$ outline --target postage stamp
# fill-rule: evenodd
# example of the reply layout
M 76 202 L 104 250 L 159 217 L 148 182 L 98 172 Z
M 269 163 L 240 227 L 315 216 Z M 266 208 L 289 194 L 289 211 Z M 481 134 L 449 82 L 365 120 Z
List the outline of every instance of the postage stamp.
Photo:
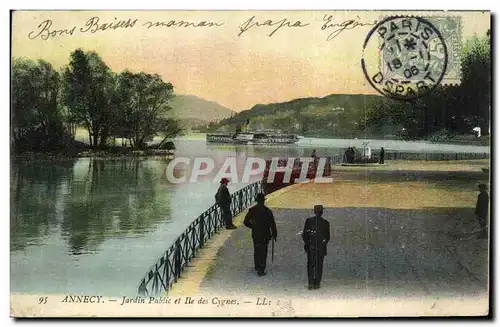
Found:
M 383 94 L 394 98 L 410 100 L 428 93 L 435 89 L 438 85 L 447 84 L 456 84 L 460 82 L 461 23 L 460 17 L 429 17 L 409 16 L 393 17 L 389 16 L 383 18 L 370 32 L 366 38 L 363 51 L 368 52 L 377 46 L 379 52 L 378 65 L 374 71 L 368 71 L 369 63 L 362 59 L 363 70 L 368 80 L 376 90 Z
M 461 16 L 429 16 L 424 18 L 431 23 L 440 33 L 444 41 L 448 55 L 447 67 L 441 83 L 444 84 L 456 84 L 460 82 L 461 76 L 461 65 L 462 37 L 462 21 Z
M 10 316 L 15 317 L 351 317 L 489 316 L 490 310 L 490 171 L 491 88 L 490 13 L 477 11 L 207 11 L 151 11 L 19 10 L 11 13 L 10 193 Z

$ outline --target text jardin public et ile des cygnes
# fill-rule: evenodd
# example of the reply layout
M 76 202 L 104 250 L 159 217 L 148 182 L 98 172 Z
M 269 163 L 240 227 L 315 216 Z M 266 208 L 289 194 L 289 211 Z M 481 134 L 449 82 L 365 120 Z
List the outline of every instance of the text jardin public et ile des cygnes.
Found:
M 222 27 L 227 24 L 221 21 L 200 20 L 200 21 L 179 20 L 147 21 L 142 22 L 135 18 L 120 19 L 115 17 L 113 21 L 104 21 L 98 16 L 91 17 L 81 26 L 74 25 L 69 27 L 60 26 L 53 20 L 47 19 L 39 23 L 37 27 L 32 29 L 28 35 L 28 39 L 39 39 L 46 40 L 63 36 L 72 36 L 79 33 L 84 34 L 92 34 L 132 28 L 143 28 L 147 30 L 159 28 L 191 28 L 195 29 L 204 28 L 209 28 L 216 29 Z M 327 33 L 326 40 L 330 41 L 346 30 L 351 30 L 357 27 L 370 26 L 377 24 L 377 21 L 362 21 L 359 16 L 343 21 L 335 19 L 334 15 L 329 14 L 325 14 L 320 22 L 315 22 L 296 20 L 290 20 L 286 17 L 279 19 L 272 20 L 268 19 L 260 19 L 253 15 L 241 23 L 237 28 L 236 32 L 238 36 L 243 36 L 248 30 L 263 30 L 268 37 L 274 36 L 279 30 L 284 29 L 292 30 L 306 28 L 317 25 L 320 30 Z
M 173 297 L 162 296 L 158 297 L 148 296 L 149 297 L 137 296 L 133 297 L 123 296 L 119 299 L 106 299 L 101 296 L 87 295 L 65 295 L 62 300 L 58 301 L 61 303 L 71 303 L 88 304 L 112 302 L 122 305 L 139 304 L 156 304 L 189 305 L 212 305 L 218 307 L 218 308 L 232 306 L 237 306 L 241 304 L 252 304 L 258 306 L 268 306 L 272 304 L 272 301 L 266 297 L 258 297 L 251 300 L 247 298 L 243 299 L 223 298 L 217 296 L 209 297 L 194 297 L 190 296 L 180 297 L 181 296 Z M 40 297 L 38 303 L 44 305 L 53 301 L 47 297 Z

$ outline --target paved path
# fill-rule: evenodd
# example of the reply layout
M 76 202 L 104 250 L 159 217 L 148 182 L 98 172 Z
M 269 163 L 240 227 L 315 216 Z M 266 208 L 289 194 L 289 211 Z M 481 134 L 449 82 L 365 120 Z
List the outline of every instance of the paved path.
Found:
M 419 211 L 372 208 L 326 208 L 324 216 L 330 221 L 332 236 L 324 266 L 324 277 L 321 289 L 312 292 L 329 297 L 342 298 L 412 296 L 431 296 L 436 297 L 477 295 L 486 291 L 487 271 L 487 242 L 473 237 L 465 241 L 457 238 L 468 238 L 469 234 L 452 233 L 452 220 L 471 210 L 461 209 L 451 212 L 430 209 Z M 253 249 L 249 230 L 242 227 L 233 233 L 220 250 L 214 266 L 199 288 L 202 293 L 246 294 L 251 295 L 296 295 L 307 291 L 306 257 L 302 247 L 302 241 L 298 232 L 302 229 L 305 218 L 310 216 L 310 210 L 292 209 L 274 209 L 279 235 L 278 241 L 275 245 L 275 257 L 272 263 L 269 257 L 267 276 L 257 277 L 253 268 Z M 461 227 L 469 226 L 474 230 L 475 221 L 466 221 Z
M 259 278 L 253 268 L 253 248 L 249 230 L 242 225 L 235 231 L 225 231 L 223 245 L 212 259 L 211 266 L 197 285 L 196 294 L 211 294 L 261 296 L 272 295 L 281 298 L 298 297 L 315 299 L 322 298 L 337 301 L 367 299 L 447 299 L 458 300 L 480 298 L 487 302 L 488 280 L 488 240 L 476 238 L 478 226 L 473 210 L 477 194 L 474 187 L 483 176 L 478 173 L 473 179 L 463 181 L 459 178 L 457 184 L 447 183 L 447 175 L 434 172 L 418 173 L 419 178 L 414 178 L 415 171 L 405 174 L 400 172 L 392 182 L 369 174 L 348 176 L 329 184 L 307 184 L 297 185 L 272 197 L 268 204 L 274 211 L 278 230 L 278 241 L 275 245 L 274 263 L 269 253 L 267 275 Z M 331 239 L 325 260 L 322 287 L 318 290 L 307 291 L 306 256 L 304 252 L 300 232 L 307 217 L 311 216 L 313 203 L 321 203 L 325 205 L 324 217 L 331 222 Z

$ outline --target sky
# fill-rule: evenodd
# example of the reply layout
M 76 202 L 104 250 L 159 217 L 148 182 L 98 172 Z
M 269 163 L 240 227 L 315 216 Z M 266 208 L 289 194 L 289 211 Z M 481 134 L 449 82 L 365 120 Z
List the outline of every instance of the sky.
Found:
M 164 80 L 172 83 L 177 94 L 195 95 L 218 103 L 236 111 L 249 109 L 256 104 L 288 101 L 293 99 L 313 96 L 320 97 L 336 93 L 343 94 L 377 94 L 367 81 L 359 64 L 363 55 L 363 42 L 376 21 L 383 16 L 400 14 L 396 12 L 365 11 L 15 11 L 12 17 L 12 56 L 46 60 L 59 69 L 68 64 L 70 52 L 78 48 L 97 52 L 115 73 L 126 69 L 136 72 L 142 71 L 161 75 Z M 464 42 L 475 34 L 483 36 L 490 27 L 490 17 L 489 12 L 412 12 L 424 17 L 448 15 L 461 18 L 462 28 L 459 32 Z M 357 22 L 358 26 L 344 30 L 334 37 L 329 37 L 345 21 Z M 321 29 L 331 14 L 330 28 Z M 163 26 L 149 26 L 157 22 L 164 22 Z M 194 27 L 202 22 L 210 26 Z

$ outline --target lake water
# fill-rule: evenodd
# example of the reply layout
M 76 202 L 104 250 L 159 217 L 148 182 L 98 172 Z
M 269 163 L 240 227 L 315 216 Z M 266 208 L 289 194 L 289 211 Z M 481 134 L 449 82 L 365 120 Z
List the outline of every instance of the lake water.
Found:
M 11 291 L 26 293 L 82 293 L 114 296 L 135 295 L 140 279 L 171 243 L 197 216 L 213 204 L 215 192 L 218 186 L 214 173 L 193 183 L 174 184 L 168 181 L 165 171 L 169 161 L 165 159 L 155 158 L 105 160 L 83 158 L 69 160 L 11 163 L 10 265 Z M 204 157 L 212 158 L 219 168 L 226 157 L 236 157 L 240 176 L 246 157 L 283 157 L 310 156 L 313 147 L 319 156 L 340 154 L 348 146 L 362 147 L 363 140 L 341 140 L 301 139 L 298 144 L 285 146 L 242 146 L 206 144 L 203 139 L 180 138 L 176 142 L 176 157 Z M 370 140 L 369 146 L 377 149 L 382 145 L 389 151 L 489 152 L 489 147 L 427 144 L 423 142 L 386 141 Z M 178 165 L 175 174 L 189 176 L 192 168 L 185 165 Z M 231 183 L 228 187 L 232 193 L 247 184 Z

